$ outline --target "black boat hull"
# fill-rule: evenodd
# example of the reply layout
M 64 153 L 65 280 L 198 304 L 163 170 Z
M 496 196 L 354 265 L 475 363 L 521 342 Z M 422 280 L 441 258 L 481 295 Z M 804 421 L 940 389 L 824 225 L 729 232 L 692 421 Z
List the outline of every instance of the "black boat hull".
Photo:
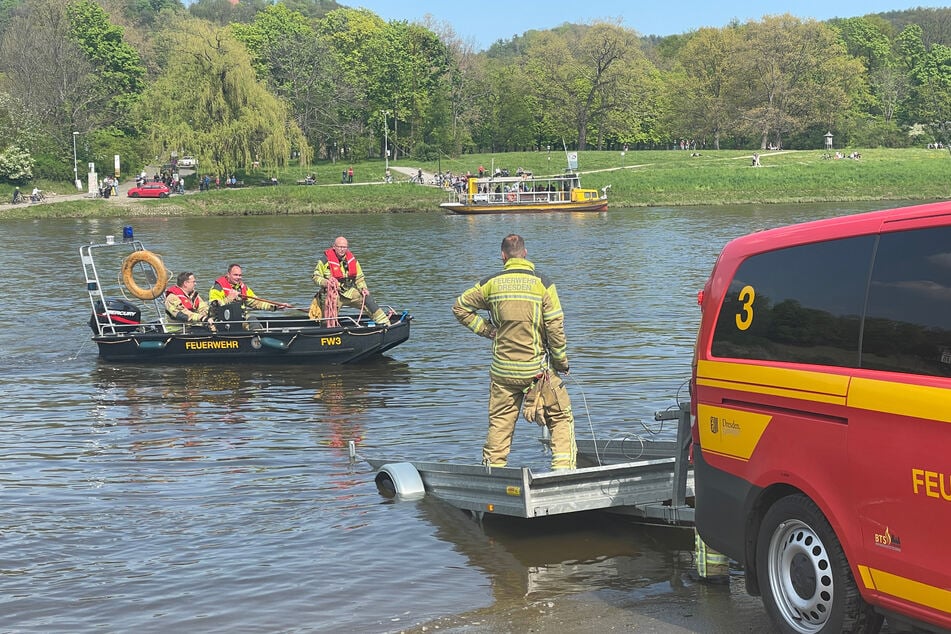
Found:
M 238 329 L 213 333 L 202 329 L 181 333 L 147 332 L 126 332 L 93 336 L 101 358 L 108 361 L 157 363 L 168 362 L 219 362 L 236 361 L 253 363 L 264 362 L 298 363 L 320 365 L 334 365 L 358 362 L 378 356 L 409 339 L 411 317 L 404 317 L 401 321 L 390 325 L 369 325 L 366 321 L 357 325 L 331 328 L 288 325 L 284 328 L 277 319 L 263 320 L 263 327 L 248 330 Z

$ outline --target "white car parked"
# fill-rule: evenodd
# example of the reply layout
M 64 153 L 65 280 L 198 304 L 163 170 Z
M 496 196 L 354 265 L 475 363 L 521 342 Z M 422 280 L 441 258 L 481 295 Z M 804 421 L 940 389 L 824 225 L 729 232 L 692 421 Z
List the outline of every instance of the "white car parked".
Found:
M 182 168 L 193 168 L 197 166 L 197 161 L 193 157 L 189 156 L 185 156 L 177 161 L 177 167 Z

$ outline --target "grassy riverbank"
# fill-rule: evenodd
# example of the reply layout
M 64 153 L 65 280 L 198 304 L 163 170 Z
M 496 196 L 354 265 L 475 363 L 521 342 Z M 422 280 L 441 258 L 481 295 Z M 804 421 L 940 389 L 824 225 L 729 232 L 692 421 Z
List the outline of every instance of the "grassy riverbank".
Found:
M 761 167 L 752 167 L 750 151 L 650 151 L 621 153 L 588 151 L 579 154 L 583 186 L 599 189 L 609 185 L 610 207 L 620 207 L 877 200 L 929 200 L 951 198 L 951 155 L 947 151 L 918 149 L 860 149 L 861 159 L 826 159 L 820 150 L 761 152 Z M 438 205 L 447 198 L 446 193 L 436 188 L 403 182 L 382 184 L 383 162 L 354 163 L 354 185 L 339 185 L 341 163 L 317 165 L 318 186 L 287 185 L 219 190 L 172 197 L 164 200 L 130 200 L 122 196 L 108 200 L 75 199 L 36 205 L 0 205 L 0 218 L 180 216 L 195 215 L 264 215 L 341 213 L 421 212 L 442 213 Z M 476 172 L 481 164 L 488 171 L 500 166 L 514 172 L 519 166 L 540 175 L 559 171 L 566 164 L 563 151 L 483 155 L 468 155 L 458 159 L 429 162 L 397 161 L 390 165 L 456 173 Z M 316 169 L 288 169 L 277 175 L 282 182 L 292 183 Z M 248 183 L 260 181 L 261 174 L 242 175 Z

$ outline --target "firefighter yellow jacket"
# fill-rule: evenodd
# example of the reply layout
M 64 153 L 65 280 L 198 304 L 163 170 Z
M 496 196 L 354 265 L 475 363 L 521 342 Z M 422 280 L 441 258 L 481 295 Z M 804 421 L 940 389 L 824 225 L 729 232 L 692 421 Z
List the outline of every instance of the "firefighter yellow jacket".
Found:
M 339 295 L 351 300 L 358 300 L 361 298 L 363 289 L 367 288 L 364 274 L 359 261 L 355 260 L 355 265 L 356 275 L 354 278 L 346 277 L 340 281 Z M 332 276 L 330 265 L 325 254 L 318 261 L 313 272 L 312 279 L 320 288 L 320 293 L 325 293 L 329 280 Z
M 279 308 L 274 304 L 257 299 L 254 293 L 248 286 L 243 283 L 236 285 L 232 285 L 225 276 L 221 276 L 220 278 L 216 279 L 209 291 L 209 304 L 214 304 L 220 307 L 226 305 L 228 302 L 224 288 L 230 288 L 238 293 L 244 315 L 246 319 L 248 310 L 266 310 L 275 311 Z
M 464 325 L 477 334 L 493 339 L 493 359 L 490 372 L 493 377 L 506 382 L 530 380 L 551 365 L 556 371 L 568 371 L 563 311 L 554 285 L 544 276 L 536 273 L 533 263 L 524 258 L 508 258 L 502 271 L 484 279 L 458 297 L 453 307 L 454 316 Z M 492 323 L 487 322 L 477 311 L 488 310 Z

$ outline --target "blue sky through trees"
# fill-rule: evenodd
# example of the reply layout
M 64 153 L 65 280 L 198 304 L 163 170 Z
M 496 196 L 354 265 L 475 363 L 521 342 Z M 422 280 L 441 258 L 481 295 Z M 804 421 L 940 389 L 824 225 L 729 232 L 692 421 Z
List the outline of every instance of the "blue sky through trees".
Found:
M 643 35 L 669 35 L 683 33 L 703 27 L 724 27 L 735 18 L 742 22 L 759 19 L 763 16 L 787 13 L 805 19 L 826 20 L 835 17 L 854 17 L 868 14 L 922 7 L 931 8 L 951 6 L 948 2 L 938 2 L 890 0 L 798 0 L 794 3 L 788 1 L 762 0 L 755 2 L 732 0 L 713 2 L 709 0 L 684 0 L 673 2 L 651 2 L 624 0 L 599 0 L 590 3 L 562 0 L 547 0 L 543 2 L 503 2 L 492 0 L 465 3 L 449 2 L 445 0 L 360 0 L 349 6 L 367 8 L 387 20 L 421 21 L 429 13 L 436 21 L 449 23 L 463 40 L 472 41 L 478 50 L 485 49 L 499 39 L 508 39 L 532 29 L 546 30 L 567 22 L 584 23 L 599 19 L 623 18 L 623 25 Z

